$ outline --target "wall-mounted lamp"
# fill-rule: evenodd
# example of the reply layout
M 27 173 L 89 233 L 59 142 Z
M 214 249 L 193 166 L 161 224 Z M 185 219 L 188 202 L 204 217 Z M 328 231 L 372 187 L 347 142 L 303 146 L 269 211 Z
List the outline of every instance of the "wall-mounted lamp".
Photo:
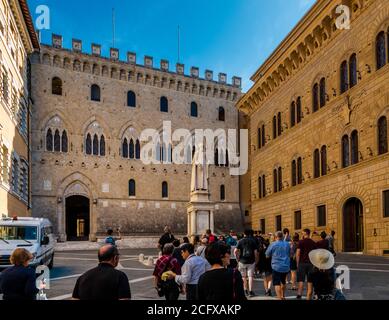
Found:
M 373 232 L 374 237 L 377 237 L 378 236 L 377 231 L 377 230 L 378 229 L 374 228 L 374 234 Z
M 57 203 L 62 203 L 62 197 L 58 197 L 57 199 Z
M 367 73 L 370 74 L 371 73 L 371 69 L 370 65 L 366 64 L 365 66 L 366 66 Z
M 337 96 L 336 89 L 334 88 L 332 88 L 333 93 L 333 97 L 336 97 Z
M 98 199 L 93 199 L 93 204 L 97 205 L 98 201 Z

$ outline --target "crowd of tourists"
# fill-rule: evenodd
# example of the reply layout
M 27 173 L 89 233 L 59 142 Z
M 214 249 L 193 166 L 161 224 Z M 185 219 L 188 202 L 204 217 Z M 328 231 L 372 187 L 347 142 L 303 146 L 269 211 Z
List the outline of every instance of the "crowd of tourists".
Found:
M 262 277 L 265 296 L 273 296 L 273 288 L 276 297 L 281 300 L 286 299 L 286 289 L 295 290 L 297 299 L 302 299 L 306 283 L 306 299 L 329 300 L 338 300 L 345 298 L 335 285 L 335 265 L 334 231 L 329 235 L 322 231 L 319 242 L 312 240 L 310 230 L 304 228 L 301 239 L 299 234 L 290 235 L 288 229 L 264 236 L 260 231 L 246 230 L 242 236 L 231 230 L 227 235 L 216 236 L 208 229 L 204 235 L 194 237 L 191 242 L 187 236 L 181 240 L 175 238 L 169 227 L 165 227 L 164 232 L 157 245 L 161 252 L 156 262 L 153 274 L 153 284 L 159 297 L 163 297 L 167 300 L 173 301 L 185 296 L 187 300 L 242 301 L 255 296 L 255 278 Z M 86 272 L 77 279 L 72 296 L 73 300 L 131 300 L 131 292 L 127 275 L 116 268 L 119 264 L 120 254 L 111 230 L 109 230 L 104 244 L 98 251 L 98 266 Z M 28 267 L 33 256 L 24 248 L 16 248 L 10 259 L 13 266 L 0 273 L 0 292 L 5 300 L 35 300 L 38 290 L 35 285 L 36 277 L 34 269 Z
M 255 297 L 255 279 L 260 277 L 263 281 L 265 296 L 275 296 L 281 300 L 286 300 L 286 289 L 296 291 L 296 299 L 302 299 L 305 285 L 306 289 L 306 299 L 329 300 L 340 300 L 345 298 L 335 285 L 336 278 L 335 265 L 334 230 L 328 235 L 324 231 L 320 233 L 320 240 L 314 242 L 310 229 L 303 229 L 301 238 L 297 232 L 292 237 L 288 229 L 264 236 L 261 231 L 246 230 L 243 235 L 238 235 L 233 230 L 227 235 L 216 236 L 208 229 L 204 235 L 195 237 L 191 244 L 188 238 L 184 239 L 183 244 L 175 238 L 167 226 L 158 246 L 163 254 L 157 261 L 153 275 L 156 289 L 160 297 L 164 297 L 168 300 L 179 300 L 180 293 L 186 295 L 186 300 L 225 300 L 230 301 L 243 300 Z

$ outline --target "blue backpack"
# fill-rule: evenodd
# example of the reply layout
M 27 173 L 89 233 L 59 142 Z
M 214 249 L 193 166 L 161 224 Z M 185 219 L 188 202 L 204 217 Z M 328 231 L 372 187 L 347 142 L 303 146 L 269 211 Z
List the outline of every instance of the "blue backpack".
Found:
M 106 245 L 107 244 L 110 244 L 114 246 L 117 244 L 115 244 L 115 240 L 112 236 L 108 236 L 105 240 Z

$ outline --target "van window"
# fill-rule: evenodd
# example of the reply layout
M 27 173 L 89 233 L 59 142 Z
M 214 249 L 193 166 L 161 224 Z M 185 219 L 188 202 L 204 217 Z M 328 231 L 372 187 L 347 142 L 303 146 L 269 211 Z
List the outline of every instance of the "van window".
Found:
M 6 240 L 37 240 L 37 227 L 29 226 L 0 226 L 0 237 Z

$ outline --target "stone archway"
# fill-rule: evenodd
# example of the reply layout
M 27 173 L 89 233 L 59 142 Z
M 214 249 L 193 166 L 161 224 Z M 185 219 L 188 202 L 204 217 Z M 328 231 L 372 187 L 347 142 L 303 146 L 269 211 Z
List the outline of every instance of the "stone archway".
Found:
M 363 252 L 364 246 L 363 218 L 363 206 L 361 201 L 357 197 L 352 197 L 347 200 L 344 204 L 343 209 L 343 251 L 346 252 Z
M 90 199 L 87 197 L 79 195 L 73 195 L 65 198 L 65 228 L 67 239 L 67 241 L 88 241 L 90 232 Z
M 337 221 L 336 232 L 338 236 L 335 236 L 336 242 L 336 249 L 339 251 L 365 251 L 366 237 L 366 217 L 369 216 L 370 210 L 370 200 L 369 193 L 362 187 L 355 185 L 350 185 L 342 189 L 334 201 L 337 205 Z M 350 240 L 353 236 L 349 234 L 344 234 L 350 232 L 355 234 L 359 233 L 359 240 L 354 240 L 355 248 L 351 248 Z M 353 219 L 354 226 L 347 225 L 351 220 L 352 217 L 355 217 L 355 222 Z M 347 220 L 347 216 L 351 216 L 352 216 Z
M 57 196 L 62 201 L 58 201 L 57 209 L 58 229 L 59 237 L 60 241 L 67 241 L 68 237 L 66 233 L 67 225 L 66 217 L 67 218 L 66 204 L 70 202 L 67 200 L 73 197 L 78 197 L 81 204 L 83 199 L 87 199 L 89 208 L 89 216 L 87 228 L 89 241 L 96 241 L 97 223 L 96 203 L 98 198 L 96 190 L 91 180 L 81 173 L 77 172 L 65 178 L 59 186 Z M 82 220 L 82 216 L 81 218 L 78 220 Z

